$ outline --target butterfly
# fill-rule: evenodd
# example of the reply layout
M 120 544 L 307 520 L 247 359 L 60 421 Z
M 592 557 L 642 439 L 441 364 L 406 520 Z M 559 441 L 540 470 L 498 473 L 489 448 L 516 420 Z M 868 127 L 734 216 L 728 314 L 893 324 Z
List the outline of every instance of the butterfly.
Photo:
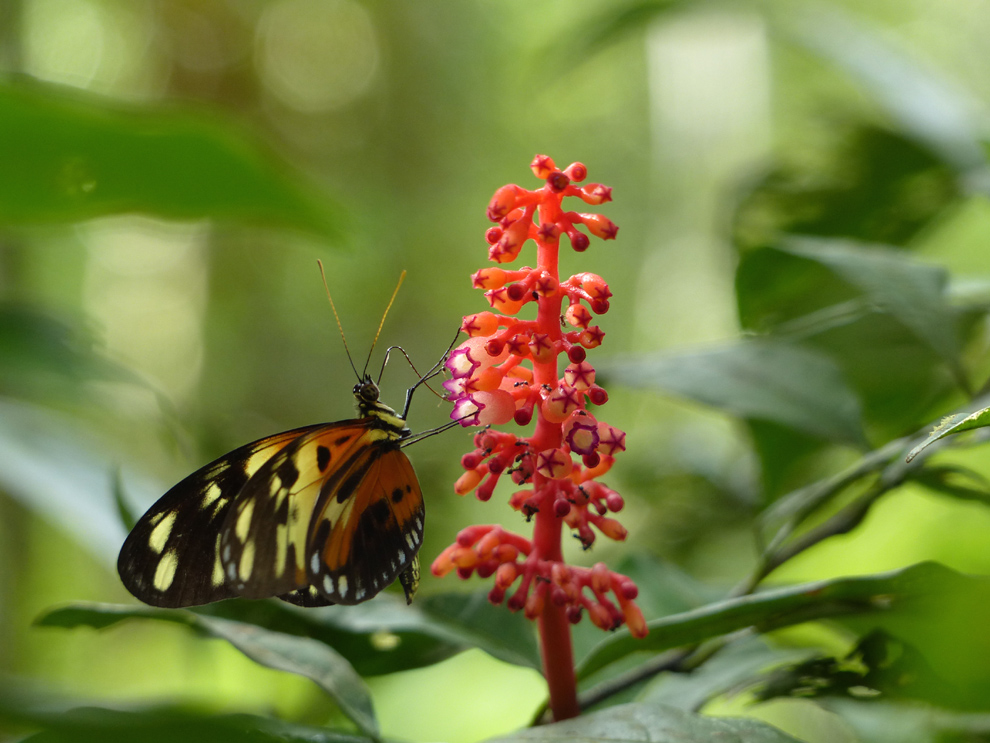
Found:
M 398 578 L 410 603 L 419 583 L 418 552 L 423 540 L 425 513 L 422 491 L 412 465 L 401 448 L 436 430 L 413 436 L 405 421 L 414 390 L 441 371 L 447 354 L 407 392 L 402 414 L 379 401 L 379 386 L 364 369 L 353 389 L 359 415 L 354 419 L 296 428 L 246 444 L 199 469 L 171 488 L 138 520 L 122 546 L 116 568 L 125 587 L 139 600 L 154 606 L 173 608 L 199 605 L 237 596 L 255 599 L 276 597 L 301 606 L 352 605 L 371 599 Z

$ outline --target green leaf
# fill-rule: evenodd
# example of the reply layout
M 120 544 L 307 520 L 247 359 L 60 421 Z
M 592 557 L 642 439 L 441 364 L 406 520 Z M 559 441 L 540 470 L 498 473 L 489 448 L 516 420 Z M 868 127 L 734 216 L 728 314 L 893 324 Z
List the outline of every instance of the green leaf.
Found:
M 936 563 L 927 562 L 898 570 L 871 576 L 834 579 L 773 590 L 724 600 L 695 610 L 649 622 L 650 635 L 642 639 L 633 638 L 624 628 L 602 642 L 578 666 L 578 674 L 582 678 L 635 652 L 659 653 L 673 648 L 690 645 L 748 627 L 766 631 L 818 619 L 843 615 L 884 611 L 909 605 L 917 599 L 953 595 L 974 589 L 986 592 L 990 587 L 990 578 L 964 576 Z
M 799 743 L 796 739 L 764 723 L 752 719 L 716 718 L 693 714 L 673 707 L 655 704 L 626 704 L 581 716 L 577 718 L 521 731 L 510 736 L 491 739 L 488 743 L 510 743 L 525 741 L 578 741 L 585 743 L 666 743 L 724 741 L 728 743 Z
M 425 597 L 421 604 L 422 610 L 432 623 L 431 631 L 452 641 L 459 641 L 469 647 L 475 647 L 505 662 L 541 670 L 542 663 L 532 624 L 519 613 L 508 613 L 503 606 L 494 606 L 488 599 L 488 589 L 469 593 L 445 593 Z
M 922 451 L 934 443 L 948 436 L 960 433 L 964 431 L 990 426 L 990 406 L 969 414 L 959 414 L 947 417 L 938 424 L 924 441 L 912 449 L 906 457 L 906 461 L 910 462 Z
M 129 618 L 151 618 L 185 625 L 205 636 L 225 640 L 256 662 L 267 667 L 296 674 L 310 679 L 329 695 L 362 732 L 375 739 L 379 733 L 369 692 L 362 679 L 342 656 L 330 647 L 313 639 L 276 632 L 245 623 L 178 610 L 165 610 L 148 607 L 129 607 L 101 604 L 76 604 L 68 607 L 52 610 L 39 617 L 36 624 L 48 627 L 69 627 L 88 626 L 101 630 Z
M 0 721 L 41 731 L 27 737 L 17 739 L 37 743 L 174 743 L 178 741 L 185 743 L 366 743 L 370 738 L 246 714 L 210 715 L 180 707 L 161 707 L 128 711 L 93 707 L 80 707 L 54 712 L 51 700 L 23 699 L 0 690 Z
M 362 676 L 379 675 L 431 665 L 469 648 L 476 647 L 503 661 L 536 669 L 541 668 L 538 648 L 531 624 L 518 614 L 509 614 L 488 602 L 486 591 L 440 594 L 418 599 L 409 607 L 400 599 L 387 595 L 359 605 L 306 609 L 278 601 L 228 601 L 199 608 L 197 612 L 246 622 L 277 631 L 313 638 L 339 650 Z
M 826 355 L 839 367 L 847 384 L 854 390 L 862 406 L 864 422 L 879 441 L 895 437 L 929 422 L 933 405 L 949 404 L 949 396 L 958 395 L 960 383 L 966 383 L 957 363 L 950 360 L 947 365 L 956 372 L 956 384 L 946 372 L 947 361 L 941 350 L 950 353 L 961 338 L 969 338 L 979 326 L 966 314 L 959 316 L 946 295 L 938 295 L 944 276 L 941 269 L 913 260 L 908 253 L 884 249 L 875 266 L 862 266 L 855 255 L 839 272 L 835 269 L 859 246 L 841 241 L 813 241 L 816 250 L 801 250 L 798 242 L 746 252 L 742 257 L 735 277 L 740 319 L 746 329 L 796 340 Z M 908 296 L 932 316 L 920 318 L 914 309 L 903 305 Z M 873 273 L 867 280 L 852 276 L 859 268 Z M 873 253 L 865 258 L 866 262 L 878 257 Z M 895 268 L 882 264 L 901 263 Z M 891 281 L 889 290 L 882 284 Z
M 187 220 L 209 218 L 295 228 L 333 239 L 339 235 L 337 210 L 325 196 L 318 194 L 244 129 L 205 111 L 194 113 L 168 109 L 129 108 L 98 97 L 50 85 L 0 84 L 0 157 L 5 175 L 0 181 L 0 225 L 74 221 L 112 214 L 139 212 L 166 218 Z
M 688 711 L 698 710 L 715 698 L 738 691 L 767 669 L 787 663 L 794 663 L 807 658 L 813 651 L 809 649 L 772 648 L 760 637 L 747 637 L 730 644 L 689 674 L 662 674 L 654 678 L 639 694 L 638 700 L 666 704 Z
M 780 162 L 758 180 L 750 184 L 737 196 L 738 205 L 733 216 L 733 240 L 739 250 L 745 252 L 772 244 L 783 234 L 793 234 L 848 238 L 867 242 L 906 245 L 963 195 L 955 171 L 923 145 L 898 132 L 859 123 L 844 126 L 829 118 L 827 141 L 815 142 L 816 157 Z
M 615 382 L 636 387 L 660 390 L 708 404 L 738 417 L 772 421 L 825 440 L 861 446 L 866 442 L 859 421 L 859 404 L 834 363 L 820 353 L 792 344 L 761 339 L 737 343 L 707 351 L 613 360 L 599 369 Z
M 947 273 L 943 268 L 913 260 L 910 255 L 892 248 L 834 240 L 820 240 L 808 238 L 789 238 L 779 248 L 797 256 L 821 263 L 844 281 L 860 290 L 868 301 L 895 318 L 952 365 L 957 366 L 960 348 L 957 333 L 955 314 L 946 299 Z

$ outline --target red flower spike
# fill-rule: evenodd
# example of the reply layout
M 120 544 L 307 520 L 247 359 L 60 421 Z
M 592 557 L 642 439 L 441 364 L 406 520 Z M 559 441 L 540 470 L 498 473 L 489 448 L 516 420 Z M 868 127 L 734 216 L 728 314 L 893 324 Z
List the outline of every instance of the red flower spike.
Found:
M 611 201 L 611 189 L 600 184 L 575 185 L 587 179 L 587 168 L 577 161 L 560 171 L 551 158 L 538 154 L 529 167 L 542 183 L 532 190 L 511 183 L 495 192 L 488 206 L 488 217 L 498 224 L 486 232 L 490 260 L 502 266 L 516 260 L 532 239 L 536 246 L 536 266 L 510 270 L 498 266 L 480 270 L 471 278 L 474 287 L 484 290 L 492 309 L 466 317 L 462 328 L 470 337 L 451 354 L 446 366 L 452 377 L 442 384 L 454 406 L 451 417 L 463 425 L 514 423 L 524 427 L 535 421 L 535 430 L 527 435 L 488 429 L 474 438 L 475 449 L 462 457 L 463 473 L 455 485 L 456 492 L 488 500 L 505 474 L 520 488 L 509 497 L 510 506 L 534 522 L 532 541 L 496 526 L 480 525 L 463 530 L 455 543 L 441 553 L 430 568 L 437 575 L 479 576 L 495 582 L 488 599 L 538 621 L 551 709 L 558 720 L 578 714 L 569 624 L 579 622 L 586 609 L 595 625 L 611 631 L 625 622 L 637 638 L 648 628 L 635 603 L 636 584 L 600 564 L 591 569 L 568 566 L 562 558 L 561 534 L 565 526 L 589 549 L 599 534 L 620 541 L 627 531 L 610 514 L 622 509 L 622 497 L 597 481 L 612 468 L 614 454 L 625 449 L 625 433 L 590 414 L 584 407 L 608 401 L 586 357 L 603 342 L 604 332 L 592 323 L 593 315 L 607 312 L 611 293 L 601 276 L 583 272 L 562 281 L 557 268 L 562 234 L 578 253 L 590 247 L 591 239 L 614 239 L 619 228 L 601 214 L 565 210 L 562 203 L 573 196 L 592 206 Z M 535 304 L 536 320 L 520 320 L 514 316 L 529 303 Z M 564 321 L 575 330 L 563 331 Z

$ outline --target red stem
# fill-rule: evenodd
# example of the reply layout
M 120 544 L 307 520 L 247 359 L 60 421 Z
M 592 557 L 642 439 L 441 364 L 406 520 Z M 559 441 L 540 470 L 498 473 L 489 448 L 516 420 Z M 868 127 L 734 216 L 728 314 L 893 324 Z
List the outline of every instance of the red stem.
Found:
M 540 615 L 538 624 L 541 643 L 541 656 L 549 693 L 549 704 L 555 720 L 568 719 L 579 715 L 570 628 L 564 609 L 547 599 Z M 534 552 L 544 559 L 561 561 L 561 520 L 555 516 L 548 503 L 536 514 L 534 532 Z
M 543 667 L 549 690 L 549 703 L 555 721 L 579 716 L 570 626 L 563 608 L 546 599 L 538 621 Z M 535 517 L 533 544 L 535 556 L 544 560 L 562 562 L 561 539 L 563 520 L 555 515 L 545 479 L 537 473 L 534 477 L 534 491 L 547 493 Z M 537 324 L 541 332 L 546 333 L 555 342 L 562 336 L 559 321 L 562 304 L 562 293 L 556 296 L 542 297 L 538 303 Z M 562 433 L 560 424 L 548 423 L 538 411 L 536 428 L 530 443 L 536 451 L 560 447 Z M 537 265 L 558 281 L 558 240 L 547 241 L 537 240 L 538 251 Z M 556 386 L 559 372 L 556 353 L 551 361 L 533 364 L 536 384 Z M 555 221 L 559 211 L 559 204 L 541 203 L 540 221 L 546 223 Z

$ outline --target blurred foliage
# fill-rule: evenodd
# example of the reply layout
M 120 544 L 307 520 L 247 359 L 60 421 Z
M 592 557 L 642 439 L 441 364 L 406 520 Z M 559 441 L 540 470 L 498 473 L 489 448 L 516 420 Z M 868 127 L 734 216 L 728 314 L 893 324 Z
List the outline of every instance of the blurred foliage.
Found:
M 990 656 L 981 619 L 989 574 L 990 471 L 977 448 L 988 439 L 990 159 L 985 127 L 988 9 L 979 4 L 634 1 L 555 4 L 279 0 L 270 3 L 11 0 L 0 6 L 0 581 L 0 740 L 464 740 L 598 739 L 788 741 L 942 742 L 986 739 Z M 279 603 L 232 601 L 184 613 L 128 605 L 111 567 L 127 521 L 185 473 L 237 445 L 281 429 L 349 416 L 351 373 L 313 264 L 321 257 L 359 367 L 400 270 L 410 270 L 379 343 L 401 342 L 420 369 L 442 354 L 461 315 L 484 308 L 467 277 L 484 263 L 484 207 L 496 186 L 525 178 L 534 152 L 587 163 L 592 179 L 616 187 L 607 215 L 623 228 L 617 244 L 562 258 L 562 271 L 601 272 L 616 296 L 605 319 L 607 363 L 591 356 L 610 392 L 608 420 L 628 432 L 629 449 L 610 476 L 627 501 L 628 543 L 572 559 L 608 560 L 635 580 L 652 630 L 646 642 L 575 626 L 585 718 L 511 733 L 539 713 L 539 654 L 530 623 L 456 584 L 427 578 L 412 608 L 389 596 L 361 606 L 305 610 Z M 412 450 L 430 511 L 423 557 L 427 563 L 468 523 L 516 517 L 450 494 L 468 438 L 451 431 Z M 444 407 L 421 394 L 409 419 L 417 431 L 443 423 Z M 396 363 L 385 373 L 383 398 L 397 401 L 415 373 Z M 261 665 L 310 680 L 299 686 L 238 657 L 237 650 Z

